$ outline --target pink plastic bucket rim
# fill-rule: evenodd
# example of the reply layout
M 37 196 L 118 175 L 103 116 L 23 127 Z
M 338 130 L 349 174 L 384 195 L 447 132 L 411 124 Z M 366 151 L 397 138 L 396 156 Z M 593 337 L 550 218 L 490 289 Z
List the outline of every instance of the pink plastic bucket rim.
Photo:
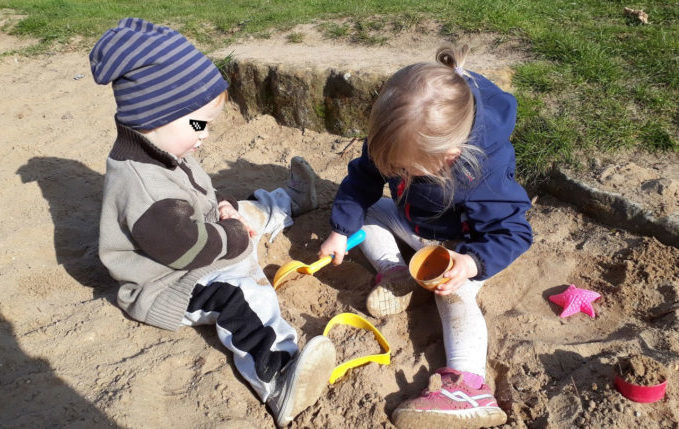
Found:
M 635 402 L 648 403 L 659 401 L 664 397 L 666 392 L 667 380 L 657 385 L 645 386 L 628 383 L 621 376 L 616 376 L 614 383 L 618 391 L 627 398 Z

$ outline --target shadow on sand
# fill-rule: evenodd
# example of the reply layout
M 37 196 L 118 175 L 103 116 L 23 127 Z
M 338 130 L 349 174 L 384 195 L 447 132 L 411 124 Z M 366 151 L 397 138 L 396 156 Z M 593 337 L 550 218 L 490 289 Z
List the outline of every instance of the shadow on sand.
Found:
M 14 331 L 11 323 L 0 313 L 0 356 L 2 356 L 0 371 L 0 428 L 31 428 L 64 427 L 73 428 L 118 427 L 110 418 L 81 396 L 56 375 L 54 370 L 46 360 L 31 357 L 24 353 L 15 339 Z

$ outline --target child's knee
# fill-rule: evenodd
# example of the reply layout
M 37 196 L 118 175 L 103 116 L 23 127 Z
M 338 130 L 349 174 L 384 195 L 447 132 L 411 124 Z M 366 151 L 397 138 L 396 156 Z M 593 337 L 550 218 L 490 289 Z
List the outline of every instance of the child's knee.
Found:
M 262 230 L 267 223 L 268 219 L 268 211 L 261 207 L 256 201 L 245 200 L 238 202 L 239 206 L 239 212 L 252 228 L 259 232 Z
M 456 293 L 462 301 L 476 301 L 476 297 L 480 289 L 483 285 L 482 281 L 467 280 L 456 292 Z

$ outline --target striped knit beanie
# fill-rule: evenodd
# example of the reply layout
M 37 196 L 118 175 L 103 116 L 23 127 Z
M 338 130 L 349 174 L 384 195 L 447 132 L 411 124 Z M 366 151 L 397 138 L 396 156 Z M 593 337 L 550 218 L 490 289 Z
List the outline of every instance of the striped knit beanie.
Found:
M 105 32 L 89 54 L 92 73 L 96 82 L 105 85 L 111 82 L 117 105 L 116 120 L 122 124 L 137 130 L 150 130 L 166 124 L 200 108 L 226 90 L 228 85 L 215 65 L 180 33 L 167 27 L 159 26 L 138 18 L 126 18 L 119 21 L 118 26 Z

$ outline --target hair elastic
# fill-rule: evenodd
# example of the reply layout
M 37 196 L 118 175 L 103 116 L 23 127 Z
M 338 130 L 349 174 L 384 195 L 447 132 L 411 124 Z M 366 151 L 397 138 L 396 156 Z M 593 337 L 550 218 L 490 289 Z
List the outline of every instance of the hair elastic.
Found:
M 454 69 L 455 73 L 462 77 L 464 74 L 464 68 L 460 66 L 455 66 Z

